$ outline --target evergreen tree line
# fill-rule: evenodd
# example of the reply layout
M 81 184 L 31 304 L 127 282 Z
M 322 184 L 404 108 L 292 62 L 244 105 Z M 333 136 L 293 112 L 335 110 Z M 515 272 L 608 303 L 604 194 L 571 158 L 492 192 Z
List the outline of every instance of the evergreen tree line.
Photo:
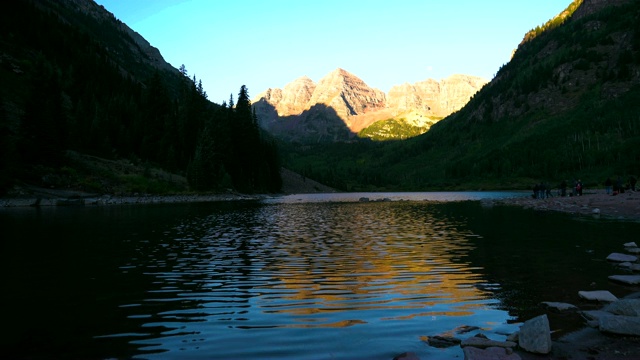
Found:
M 185 67 L 173 72 L 155 69 L 133 74 L 124 70 L 121 63 L 116 62 L 105 46 L 80 30 L 67 25 L 55 15 L 41 12 L 25 3 L 19 2 L 22 10 L 2 17 L 3 32 L 8 35 L 1 40 L 13 43 L 11 71 L 0 69 L 4 86 L 15 85 L 11 92 L 3 91 L 0 100 L 0 137 L 3 153 L 0 159 L 1 186 L 5 189 L 16 179 L 37 181 L 43 167 L 50 169 L 65 166 L 65 151 L 73 150 L 110 159 L 127 158 L 156 165 L 187 176 L 191 189 L 205 191 L 231 188 L 243 192 L 278 192 L 281 186 L 278 155 L 275 142 L 260 132 L 255 115 L 252 111 L 247 88 L 242 85 L 235 106 L 232 98 L 221 105 L 210 102 L 201 82 L 194 76 L 189 78 Z

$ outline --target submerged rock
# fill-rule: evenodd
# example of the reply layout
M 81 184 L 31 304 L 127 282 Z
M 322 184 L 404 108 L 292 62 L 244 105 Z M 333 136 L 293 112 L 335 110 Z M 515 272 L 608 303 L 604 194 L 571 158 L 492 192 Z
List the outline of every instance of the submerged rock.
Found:
M 578 293 L 580 297 L 584 299 L 589 301 L 612 302 L 619 300 L 617 297 L 608 291 L 604 290 L 597 290 L 595 291 L 579 291 Z
M 407 352 L 403 353 L 394 357 L 393 360 L 420 360 L 420 359 L 415 353 L 411 352 Z
M 462 334 L 481 329 L 477 326 L 474 326 L 464 325 L 456 328 L 455 330 L 457 334 Z
M 529 352 L 541 354 L 547 354 L 551 352 L 552 346 L 551 336 L 548 318 L 545 314 L 539 316 L 524 322 L 520 329 L 518 343 L 520 347 Z
M 430 346 L 438 348 L 445 348 L 455 346 L 461 343 L 462 340 L 454 337 L 446 336 L 441 336 L 435 335 L 437 336 L 432 336 L 428 337 L 427 342 Z

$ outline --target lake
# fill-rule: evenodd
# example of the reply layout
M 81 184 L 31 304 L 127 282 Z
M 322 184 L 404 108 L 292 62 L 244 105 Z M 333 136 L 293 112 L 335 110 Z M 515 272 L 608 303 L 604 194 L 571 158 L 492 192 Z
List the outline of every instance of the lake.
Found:
M 455 334 L 460 325 L 476 326 L 491 339 L 502 340 L 525 320 L 546 312 L 540 306 L 541 301 L 559 301 L 580 304 L 579 290 L 608 290 L 621 298 L 631 291 L 606 279 L 618 270 L 604 259 L 613 251 L 622 252 L 624 243 L 637 240 L 640 224 L 491 205 L 490 199 L 529 195 L 507 192 L 460 192 L 454 193 L 332 194 L 294 195 L 257 200 L 208 203 L 1 209 L 4 325 L 1 354 L 16 359 L 104 359 L 125 358 L 148 359 L 388 359 L 410 350 L 423 359 L 462 357 L 460 346 L 442 349 L 427 345 L 428 336 L 450 334 L 462 338 L 478 333 Z M 550 314 L 552 330 L 569 331 L 580 325 L 573 320 Z

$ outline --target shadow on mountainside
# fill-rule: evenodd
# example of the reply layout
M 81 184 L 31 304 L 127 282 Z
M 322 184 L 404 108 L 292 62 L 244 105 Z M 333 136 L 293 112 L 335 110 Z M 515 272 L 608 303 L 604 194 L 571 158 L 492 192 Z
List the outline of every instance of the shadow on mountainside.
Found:
M 323 104 L 317 104 L 297 115 L 293 115 L 284 117 L 279 117 L 274 106 L 270 104 L 264 99 L 261 99 L 253 104 L 255 108 L 259 123 L 261 127 L 273 135 L 281 139 L 289 141 L 311 142 L 315 143 L 322 142 L 340 142 L 352 140 L 356 134 L 350 130 L 334 109 Z

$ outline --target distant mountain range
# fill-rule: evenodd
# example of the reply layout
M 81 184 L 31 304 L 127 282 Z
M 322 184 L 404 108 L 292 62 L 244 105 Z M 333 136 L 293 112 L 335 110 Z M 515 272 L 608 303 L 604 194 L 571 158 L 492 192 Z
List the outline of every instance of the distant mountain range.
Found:
M 324 76 L 316 85 L 310 78 L 303 76 L 286 85 L 283 89 L 271 88 L 260 94 L 252 101 L 261 126 L 274 135 L 282 139 L 308 142 L 347 141 L 376 122 L 394 119 L 403 125 L 417 129 L 416 135 L 427 131 L 431 125 L 463 107 L 477 91 L 483 87 L 488 81 L 482 78 L 468 75 L 454 75 L 440 81 L 430 79 L 412 84 L 406 83 L 392 87 L 388 94 L 369 86 L 355 75 L 343 69 L 339 68 Z M 403 138 L 403 133 L 387 131 L 384 137 L 390 139 Z M 374 136 L 365 131 L 364 136 Z

